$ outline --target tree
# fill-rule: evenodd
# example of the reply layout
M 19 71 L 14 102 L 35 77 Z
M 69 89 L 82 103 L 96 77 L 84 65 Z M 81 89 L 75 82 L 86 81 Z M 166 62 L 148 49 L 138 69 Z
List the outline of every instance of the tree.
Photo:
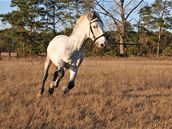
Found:
M 171 12 L 170 12 L 172 8 L 172 1 L 168 0 L 155 0 L 153 4 L 151 5 L 147 5 L 142 8 L 140 12 L 142 17 L 142 23 L 146 28 L 147 29 L 151 30 L 158 31 L 157 49 L 156 56 L 157 57 L 159 56 L 160 52 L 161 41 L 162 35 L 163 30 L 171 29 L 172 27 L 172 19 Z
M 123 0 L 114 0 L 113 3 L 113 4 L 117 6 L 111 10 L 110 10 L 106 8 L 101 5 L 100 1 L 95 0 L 97 5 L 101 8 L 103 12 L 102 13 L 106 15 L 107 16 L 108 16 L 113 20 L 116 30 L 117 31 L 119 35 L 120 49 L 120 55 L 123 56 L 124 56 L 125 52 L 125 47 L 126 33 L 127 21 L 128 21 L 130 16 L 139 6 L 143 1 L 144 0 L 138 0 L 140 1 L 136 2 L 132 0 L 127 1 Z M 118 16 L 120 17 L 117 17 Z
M 11 52 L 15 51 L 14 50 L 14 47 L 15 45 L 11 38 L 12 37 L 8 34 L 10 31 L 10 29 L 5 29 L 7 30 L 1 30 L 0 33 L 0 60 L 1 58 L 1 52 L 8 52 L 9 56 L 9 60 L 11 57 Z
M 70 10 L 69 12 L 69 7 L 68 0 L 43 0 L 42 3 L 43 9 L 44 7 L 43 14 L 43 18 L 44 24 L 45 22 L 44 29 L 45 27 L 47 31 L 52 31 L 54 36 L 56 36 L 58 31 L 62 31 L 60 30 L 64 27 L 65 29 L 67 25 L 72 22 L 71 19 L 72 21 L 72 16 Z
M 40 6 L 40 1 L 36 0 L 29 1 L 25 0 L 12 0 L 11 2 L 11 6 L 16 8 L 17 9 L 9 13 L 2 15 L 1 14 L 2 20 L 2 21 L 10 23 L 12 27 L 13 32 L 13 41 L 15 41 L 17 43 L 18 47 L 17 51 L 21 53 L 20 57 L 21 56 L 25 56 L 32 53 L 32 45 L 36 43 L 34 39 L 35 38 L 34 33 L 35 35 L 35 32 L 39 31 L 42 26 L 42 24 L 40 21 L 40 13 L 42 10 L 42 8 Z
M 68 6 L 71 13 L 73 17 L 72 17 L 75 21 L 81 14 L 81 13 L 85 12 L 91 9 L 95 4 L 94 0 L 68 0 Z

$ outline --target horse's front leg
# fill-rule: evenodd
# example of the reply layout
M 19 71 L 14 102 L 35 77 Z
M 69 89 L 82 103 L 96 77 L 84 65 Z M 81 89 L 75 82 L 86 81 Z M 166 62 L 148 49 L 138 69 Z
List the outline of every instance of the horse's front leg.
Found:
M 70 72 L 70 79 L 67 87 L 66 88 L 65 86 L 63 91 L 66 95 L 75 85 L 75 79 L 79 68 L 83 60 L 83 56 L 81 53 L 81 57 L 77 60 L 76 65 L 77 66 L 72 67 L 69 72 Z
M 77 74 L 77 70 L 72 70 L 72 69 L 68 72 L 70 72 L 70 79 L 68 84 L 66 88 L 65 86 L 63 91 L 66 95 L 75 85 L 75 78 Z
M 61 69 L 57 69 L 54 73 L 53 78 L 53 80 L 50 85 L 49 90 L 48 89 L 49 94 L 52 94 L 54 92 L 54 88 L 58 87 L 58 85 L 60 81 L 64 76 L 65 70 L 64 72 L 64 68 L 59 68 Z

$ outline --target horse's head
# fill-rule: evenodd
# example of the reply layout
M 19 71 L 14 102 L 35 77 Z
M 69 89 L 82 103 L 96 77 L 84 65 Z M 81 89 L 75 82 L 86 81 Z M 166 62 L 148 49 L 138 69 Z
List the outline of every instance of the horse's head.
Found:
M 97 46 L 98 47 L 102 48 L 106 46 L 107 44 L 106 38 L 104 34 L 103 25 L 103 23 L 98 14 L 94 11 L 90 11 L 87 15 L 87 17 L 89 21 L 89 28 L 88 37 L 92 39 Z

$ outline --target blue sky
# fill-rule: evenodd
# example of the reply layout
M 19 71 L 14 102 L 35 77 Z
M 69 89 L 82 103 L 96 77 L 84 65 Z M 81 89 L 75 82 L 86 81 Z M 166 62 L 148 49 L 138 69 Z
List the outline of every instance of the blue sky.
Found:
M 11 0 L 0 0 L 0 13 L 6 13 L 11 11 L 12 9 L 10 6 Z
M 0 14 L 4 14 L 9 12 L 13 9 L 10 7 L 11 0 L 0 0 Z M 3 29 L 9 27 L 11 26 L 8 24 L 3 24 L 0 20 L 0 29 Z

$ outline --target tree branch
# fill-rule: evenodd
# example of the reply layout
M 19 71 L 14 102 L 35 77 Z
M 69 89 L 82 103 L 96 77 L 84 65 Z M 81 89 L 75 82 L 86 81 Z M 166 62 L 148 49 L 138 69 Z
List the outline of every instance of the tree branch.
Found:
M 137 9 L 137 7 L 145 0 L 142 0 L 131 10 L 130 11 L 127 15 L 125 19 L 127 20 L 128 18 L 135 9 Z
M 120 33 L 120 27 L 118 23 L 116 18 L 114 18 L 112 14 L 108 11 L 101 5 L 100 6 L 99 2 L 96 0 L 95 1 L 102 10 L 105 11 L 104 15 L 105 14 L 113 19 L 114 22 L 116 26 L 117 31 Z
M 134 0 L 130 0 L 125 6 L 124 8 L 126 9 L 128 5 L 129 6 L 132 2 Z
M 120 8 L 120 3 L 115 0 L 114 0 L 114 4 L 115 2 L 117 6 L 118 5 Z
M 114 18 L 117 22 L 122 23 L 119 19 L 109 16 L 107 13 L 99 12 L 97 13 L 99 13 L 112 18 L 113 20 Z

